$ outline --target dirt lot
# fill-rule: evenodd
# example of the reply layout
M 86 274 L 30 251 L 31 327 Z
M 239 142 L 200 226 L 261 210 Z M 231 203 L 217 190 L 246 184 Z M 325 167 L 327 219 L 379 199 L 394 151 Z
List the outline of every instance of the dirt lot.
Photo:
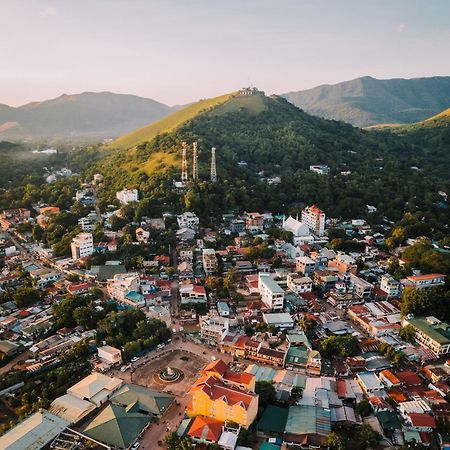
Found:
M 174 350 L 166 353 L 138 368 L 134 372 L 132 376 L 132 381 L 137 384 L 161 391 L 170 392 L 175 395 L 184 397 L 191 387 L 193 382 L 197 377 L 199 371 L 207 364 L 208 360 L 204 357 L 185 350 Z M 157 376 L 160 370 L 167 367 L 180 369 L 183 373 L 182 379 L 173 383 L 164 383 L 159 380 Z

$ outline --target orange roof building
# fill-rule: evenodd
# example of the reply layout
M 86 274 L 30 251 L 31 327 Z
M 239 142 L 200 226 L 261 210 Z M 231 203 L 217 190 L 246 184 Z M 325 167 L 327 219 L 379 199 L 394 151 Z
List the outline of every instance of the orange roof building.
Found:
M 224 422 L 217 420 L 213 418 L 201 416 L 196 416 L 187 434 L 190 437 L 196 441 L 203 443 L 213 443 L 218 442 L 222 433 Z
M 255 375 L 245 372 L 239 374 L 230 370 L 226 363 L 222 360 L 215 360 L 210 363 L 202 370 L 202 374 L 208 376 L 214 376 L 221 379 L 226 384 L 236 385 L 236 387 L 254 392 L 255 388 Z

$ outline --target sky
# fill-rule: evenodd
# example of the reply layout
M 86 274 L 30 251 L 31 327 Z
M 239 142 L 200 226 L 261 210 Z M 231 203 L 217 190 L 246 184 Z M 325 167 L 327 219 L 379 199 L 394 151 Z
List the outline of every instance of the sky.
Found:
M 29 102 L 88 91 L 107 91 L 137 95 L 154 99 L 170 105 L 182 104 L 232 91 L 252 84 L 268 94 L 308 89 L 322 84 L 332 84 L 366 75 L 378 78 L 407 78 L 450 74 L 450 0 L 15 0 L 0 0 L 0 103 L 16 106 Z

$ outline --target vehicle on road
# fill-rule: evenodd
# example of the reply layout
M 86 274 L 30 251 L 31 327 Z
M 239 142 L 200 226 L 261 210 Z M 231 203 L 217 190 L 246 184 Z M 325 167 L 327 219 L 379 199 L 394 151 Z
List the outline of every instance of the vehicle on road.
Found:
M 140 447 L 140 443 L 138 442 L 137 442 L 133 444 L 131 448 L 131 450 L 136 450 Z
M 133 357 L 131 360 L 131 362 L 135 362 L 139 360 L 141 358 L 137 357 Z

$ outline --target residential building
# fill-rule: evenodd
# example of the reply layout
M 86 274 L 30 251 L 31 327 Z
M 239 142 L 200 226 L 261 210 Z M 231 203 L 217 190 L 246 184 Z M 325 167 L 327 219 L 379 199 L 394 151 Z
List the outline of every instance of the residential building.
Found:
M 278 311 L 283 309 L 284 301 L 284 291 L 272 277 L 269 273 L 258 273 L 258 286 L 262 300 L 271 310 Z
M 309 170 L 314 172 L 320 175 L 327 175 L 330 173 L 330 169 L 329 166 L 325 165 L 311 165 L 310 167 L 309 165 Z
M 192 230 L 197 231 L 199 224 L 199 219 L 194 212 L 190 212 L 189 211 L 177 216 L 177 221 L 179 229 L 187 228 Z
M 432 316 L 426 317 L 408 317 L 403 318 L 402 325 L 411 325 L 415 330 L 415 337 L 416 341 L 433 351 L 436 356 L 441 356 L 450 353 L 450 336 L 449 323 L 443 322 Z
M 122 357 L 121 350 L 108 345 L 104 345 L 97 348 L 98 353 L 98 357 L 106 362 L 111 365 L 118 364 L 122 363 Z
M 374 288 L 372 284 L 357 276 L 351 273 L 349 277 L 349 283 L 353 290 L 353 291 L 357 297 L 367 300 L 371 297 L 373 292 L 373 288 Z
M 30 272 L 30 275 L 34 281 L 38 289 L 43 289 L 52 283 L 60 279 L 60 273 L 56 271 L 45 268 L 40 268 Z
M 120 302 L 126 303 L 126 299 L 127 295 L 131 292 L 140 292 L 140 279 L 138 273 L 125 273 L 123 274 L 117 274 L 109 281 L 107 286 L 108 292 L 111 296 L 111 297 Z
M 314 205 L 305 208 L 302 213 L 301 221 L 307 225 L 310 231 L 314 233 L 315 235 L 320 237 L 324 235 L 325 225 L 325 219 L 326 217 L 324 212 L 319 209 L 316 205 Z
M 399 297 L 400 293 L 400 282 L 399 282 L 392 277 L 392 276 L 388 274 L 385 274 L 381 276 L 380 287 L 380 289 L 385 292 L 386 292 L 387 296 L 387 298 L 395 298 Z
M 198 415 L 194 419 L 187 432 L 187 436 L 197 443 L 206 445 L 210 444 L 214 444 L 218 442 L 222 434 L 223 428 L 226 422 L 212 418 Z
M 303 276 L 297 273 L 291 273 L 287 275 L 287 287 L 293 292 L 297 294 L 308 292 L 312 291 L 313 282 L 311 278 L 307 276 Z
M 357 381 L 363 391 L 367 396 L 378 395 L 382 394 L 384 391 L 384 387 L 377 375 L 371 372 L 359 372 L 356 376 Z
M 200 285 L 188 284 L 181 284 L 179 287 L 179 291 L 181 299 L 181 304 L 194 303 L 206 303 L 207 299 L 207 295 L 205 287 Z
M 116 197 L 122 205 L 126 205 L 133 202 L 137 202 L 138 200 L 138 190 L 136 189 L 125 189 L 116 193 Z
M 204 248 L 202 252 L 202 256 L 203 268 L 207 276 L 211 275 L 216 271 L 217 267 L 217 260 L 215 250 L 210 248 Z
M 331 269 L 335 268 L 341 274 L 351 273 L 356 275 L 358 269 L 356 263 L 355 259 L 345 254 L 338 254 L 335 258 L 329 261 L 328 266 Z
M 294 326 L 294 321 L 289 313 L 263 313 L 263 321 L 270 327 L 274 327 L 278 329 L 283 330 L 292 329 Z
M 255 212 L 251 213 L 246 213 L 245 222 L 245 227 L 247 231 L 251 233 L 255 233 L 263 231 L 264 227 L 264 217 L 262 214 Z
M 256 381 L 256 377 L 252 374 L 247 372 L 239 373 L 232 371 L 224 361 L 219 359 L 208 364 L 202 371 L 202 375 L 213 376 L 222 380 L 225 384 L 237 387 L 237 388 L 253 392 L 255 391 Z
M 71 244 L 72 259 L 76 260 L 84 258 L 90 256 L 94 253 L 93 235 L 90 233 L 83 232 L 74 237 Z
M 296 271 L 301 274 L 305 276 L 311 277 L 313 276 L 316 269 L 316 261 L 307 256 L 301 256 L 296 259 Z
M 200 322 L 201 336 L 208 344 L 213 345 L 219 346 L 225 336 L 229 330 L 229 319 L 225 317 L 217 316 L 200 316 Z

